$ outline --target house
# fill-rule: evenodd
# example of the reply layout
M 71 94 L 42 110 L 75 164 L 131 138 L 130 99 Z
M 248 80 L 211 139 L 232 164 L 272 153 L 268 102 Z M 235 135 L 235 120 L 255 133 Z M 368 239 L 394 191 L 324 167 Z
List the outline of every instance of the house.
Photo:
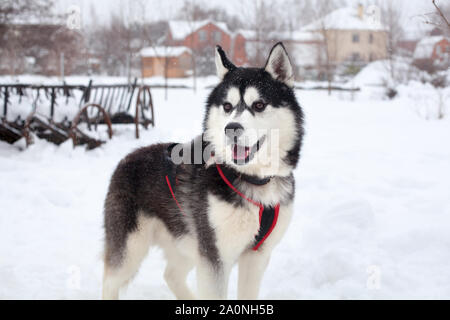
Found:
M 225 23 L 219 22 L 213 22 L 209 20 L 193 21 L 176 20 L 174 21 L 169 21 L 168 43 L 172 45 L 184 46 L 189 47 L 192 51 L 197 51 L 206 46 L 218 44 L 228 51 L 230 49 L 231 39 L 231 34 Z
M 365 12 L 364 7 L 360 4 L 357 8 L 353 7 L 347 7 L 338 9 L 302 28 L 301 31 L 306 32 L 312 32 L 323 36 L 331 62 L 336 65 L 348 62 L 355 63 L 353 62 L 366 63 L 372 61 L 386 58 L 387 54 L 387 30 L 375 15 Z
M 429 36 L 438 35 L 443 35 L 438 29 L 434 28 L 429 24 L 421 24 L 417 25 L 413 24 L 414 25 L 408 25 L 402 33 L 400 39 L 398 39 L 397 44 L 398 53 L 403 56 L 412 57 L 414 53 L 416 47 L 419 41 L 424 38 Z
M 430 36 L 423 39 L 418 42 L 415 49 L 413 57 L 415 65 L 420 69 L 432 72 L 436 69 L 441 69 L 448 68 L 450 64 L 450 43 L 449 39 L 441 35 L 436 36 Z
M 177 78 L 186 77 L 191 74 L 192 66 L 192 50 L 184 46 L 158 46 L 156 47 L 150 47 L 144 48 L 140 51 L 141 61 L 141 72 L 143 78 L 148 77 L 159 76 L 171 78 Z
M 300 78 L 313 78 L 317 76 L 313 70 L 319 65 L 324 58 L 324 52 L 322 47 L 323 37 L 319 34 L 311 32 L 295 31 L 274 31 L 267 35 L 260 36 L 265 40 L 260 39 L 255 31 L 251 30 L 237 30 L 235 40 L 242 35 L 243 42 L 242 46 L 245 51 L 247 64 L 251 58 L 251 63 L 255 65 L 262 65 L 266 60 L 268 51 L 277 41 L 282 41 L 293 60 L 296 75 Z
M 234 61 L 238 65 L 243 65 L 247 63 L 247 59 L 245 47 L 245 38 L 241 35 L 230 32 L 226 24 L 222 22 L 215 22 L 210 20 L 192 21 L 178 20 L 168 21 L 167 31 L 165 35 L 160 39 L 159 43 L 165 44 L 156 49 L 152 47 L 141 49 L 141 72 L 143 77 L 158 76 L 164 76 L 166 66 L 168 77 L 185 77 L 193 74 L 193 68 L 195 65 L 195 71 L 197 75 L 203 75 L 212 74 L 214 69 L 214 49 L 216 45 L 220 45 Z
M 246 48 L 246 44 L 247 40 L 243 34 L 239 33 L 235 33 L 234 38 L 233 38 L 230 50 L 232 53 L 232 57 L 231 55 L 232 60 L 236 65 L 243 66 L 248 64 L 248 57 Z
M 194 54 L 211 54 L 207 50 L 212 50 L 216 45 L 220 45 L 238 64 L 245 63 L 246 59 L 244 45 L 245 39 L 242 38 L 242 35 L 236 37 L 228 28 L 225 22 L 216 22 L 209 20 L 193 21 L 175 20 L 169 22 L 169 29 L 167 39 L 168 45 L 183 46 L 190 48 Z
M 279 32 L 273 35 L 278 41 L 282 41 L 294 59 L 295 67 L 297 68 L 296 75 L 298 79 L 310 79 L 319 77 L 320 70 L 319 69 L 325 59 L 326 54 L 323 45 L 323 36 L 319 33 L 300 31 L 293 31 L 289 32 Z
M 232 57 L 233 61 L 241 59 L 239 65 L 248 65 L 249 63 L 253 63 L 256 61 L 249 61 L 254 60 L 255 56 L 264 51 L 265 55 L 267 50 L 262 50 L 261 41 L 257 36 L 256 32 L 253 30 L 240 29 L 235 32 L 234 42 L 235 46 L 235 55 Z M 236 52 L 240 50 L 242 52 L 240 55 Z M 271 44 L 267 43 L 268 44 L 262 44 L 268 46 Z

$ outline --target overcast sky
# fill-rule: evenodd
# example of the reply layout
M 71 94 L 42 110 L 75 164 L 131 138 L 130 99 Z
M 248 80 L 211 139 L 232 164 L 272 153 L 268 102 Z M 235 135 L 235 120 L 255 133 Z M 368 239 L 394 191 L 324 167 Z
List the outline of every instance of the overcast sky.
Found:
M 66 12 L 72 4 L 81 8 L 83 25 L 88 25 L 93 22 L 91 11 L 95 11 L 97 18 L 95 22 L 107 22 L 112 12 L 119 14 L 141 18 L 144 10 L 139 9 L 141 4 L 145 4 L 145 19 L 149 20 L 166 19 L 174 16 L 185 0 L 85 0 L 55 0 L 58 12 Z M 402 20 L 405 28 L 411 30 L 420 29 L 420 20 L 416 15 L 432 12 L 433 8 L 430 0 L 384 0 L 387 1 L 393 1 L 401 10 L 403 14 Z M 234 14 L 239 14 L 243 7 L 242 3 L 256 0 L 211 0 L 207 1 L 203 0 L 196 0 L 194 1 L 208 7 L 219 6 Z M 351 5 L 355 5 L 360 2 L 368 4 L 374 1 L 368 0 L 346 0 Z M 449 0 L 439 0 L 443 2 Z M 280 5 L 284 2 L 280 0 Z M 290 9 L 287 6 L 286 10 Z

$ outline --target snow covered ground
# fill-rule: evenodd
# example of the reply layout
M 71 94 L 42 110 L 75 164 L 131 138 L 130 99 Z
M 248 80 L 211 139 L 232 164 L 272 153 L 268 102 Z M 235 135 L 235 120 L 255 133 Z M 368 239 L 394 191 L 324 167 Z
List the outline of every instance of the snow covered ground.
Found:
M 294 219 L 285 237 L 275 251 L 263 281 L 260 297 L 270 299 L 293 299 L 450 298 L 450 120 L 423 120 L 412 106 L 414 99 L 406 93 L 391 101 L 375 99 L 375 90 L 366 88 L 352 100 L 348 94 L 335 93 L 330 97 L 320 91 L 296 91 L 306 115 L 306 135 L 300 165 L 296 171 L 297 187 Z M 204 103 L 209 90 L 200 88 L 195 95 L 192 90 L 174 89 L 169 91 L 169 99 L 165 102 L 163 89 L 153 89 L 157 127 L 143 132 L 140 140 L 135 140 L 132 126 L 118 129 L 113 139 L 101 148 L 87 152 L 81 147 L 73 149 L 70 141 L 58 147 L 39 140 L 27 150 L 19 151 L 20 144 L 12 146 L 0 141 L 0 299 L 98 299 L 101 294 L 102 268 L 102 206 L 109 178 L 117 162 L 133 149 L 159 141 L 185 141 L 200 133 Z M 154 299 L 174 299 L 162 277 L 165 264 L 160 250 L 152 249 L 136 277 L 121 298 Z M 229 297 L 236 298 L 237 269 L 232 272 Z M 195 274 L 191 273 L 188 280 L 195 287 Z

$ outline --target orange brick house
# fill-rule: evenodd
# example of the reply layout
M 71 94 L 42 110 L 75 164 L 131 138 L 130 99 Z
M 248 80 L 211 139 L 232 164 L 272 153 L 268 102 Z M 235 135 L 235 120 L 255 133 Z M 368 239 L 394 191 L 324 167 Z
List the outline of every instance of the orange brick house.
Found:
M 141 72 L 143 78 L 147 77 L 160 76 L 164 77 L 167 71 L 167 78 L 180 78 L 189 76 L 192 68 L 192 53 L 189 48 L 182 46 L 166 46 L 162 47 L 151 47 L 143 48 L 140 53 L 141 57 Z
M 170 63 L 168 63 L 168 77 L 186 77 L 192 73 L 192 63 L 194 57 L 206 59 L 214 59 L 214 49 L 215 45 L 220 45 L 226 52 L 236 65 L 244 65 L 248 62 L 246 52 L 246 39 L 241 33 L 232 33 L 224 22 L 216 22 L 209 20 L 196 21 L 174 20 L 168 22 L 168 29 L 164 41 L 165 46 L 158 49 L 160 52 L 156 55 L 153 48 L 146 48 L 141 51 L 142 67 L 142 76 L 147 77 L 163 75 L 164 71 L 164 62 L 165 52 L 161 48 L 179 48 L 167 52 Z M 211 67 L 214 63 L 209 62 L 205 64 Z M 174 57 L 174 53 L 180 54 Z M 190 57 L 191 63 L 187 62 Z
M 213 46 L 217 44 L 221 45 L 224 50 L 229 51 L 231 43 L 231 34 L 225 23 L 219 22 L 213 22 L 209 20 L 197 21 L 184 21 L 176 20 L 169 22 L 168 43 L 172 45 L 183 46 L 187 47 L 194 51 L 198 51 L 205 47 Z
M 238 32 L 235 36 L 232 42 L 232 48 L 231 50 L 233 54 L 231 55 L 233 62 L 237 65 L 242 66 L 248 64 L 248 57 L 246 47 L 247 40 L 245 36 L 240 32 Z
M 212 48 L 216 45 L 220 45 L 236 63 L 240 65 L 246 63 L 247 59 L 245 49 L 245 38 L 240 34 L 234 35 L 228 28 L 225 22 L 215 22 L 210 20 L 192 21 L 175 20 L 169 22 L 169 28 L 167 42 L 172 45 L 183 46 L 190 48 L 194 54 L 197 53 L 203 53 L 205 49 L 207 50 Z
M 450 63 L 450 43 L 449 39 L 444 36 L 430 36 L 423 39 L 418 42 L 413 55 L 415 65 L 424 70 L 432 71 L 436 68 L 445 68 L 449 67 Z

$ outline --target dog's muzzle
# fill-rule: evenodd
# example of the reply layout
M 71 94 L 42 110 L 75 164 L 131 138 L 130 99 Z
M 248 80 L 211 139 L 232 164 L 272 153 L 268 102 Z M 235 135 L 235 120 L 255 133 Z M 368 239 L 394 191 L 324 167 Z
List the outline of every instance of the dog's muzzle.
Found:
M 254 144 L 250 146 L 243 144 L 238 140 L 241 140 L 244 132 L 244 127 L 240 123 L 236 122 L 232 122 L 227 124 L 225 128 L 225 134 L 228 140 L 228 143 L 231 147 L 232 155 L 232 159 L 235 164 L 242 165 L 247 163 L 252 160 L 254 156 L 259 150 L 261 146 L 264 142 L 267 136 L 264 136 L 260 139 Z
M 235 122 L 230 122 L 225 128 L 225 135 L 230 139 L 235 142 L 237 142 L 237 139 L 242 135 L 244 131 L 244 127 L 239 123 Z

